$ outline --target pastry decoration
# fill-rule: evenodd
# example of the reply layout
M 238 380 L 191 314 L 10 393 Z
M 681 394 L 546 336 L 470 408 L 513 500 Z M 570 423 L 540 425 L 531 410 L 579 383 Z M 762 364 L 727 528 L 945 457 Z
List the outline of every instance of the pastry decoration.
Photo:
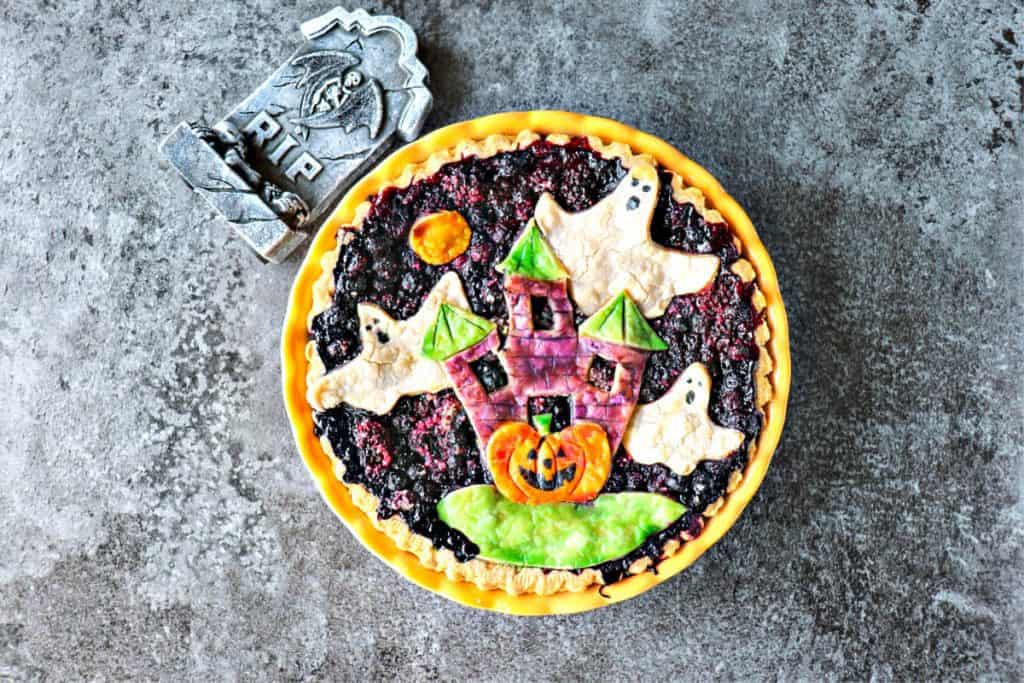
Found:
M 513 246 L 508 255 L 496 268 L 499 272 L 516 275 L 537 281 L 552 282 L 565 280 L 570 276 L 557 258 L 534 220 L 531 220 Z
M 645 351 L 663 351 L 668 349 L 667 344 L 657 336 L 628 294 L 623 291 L 584 322 L 580 329 L 579 336 Z
M 584 314 L 591 314 L 618 291 L 627 290 L 636 298 L 644 315 L 651 318 L 662 315 L 673 296 L 701 291 L 714 279 L 719 269 L 719 258 L 713 255 L 689 254 L 661 246 L 650 238 L 650 223 L 658 200 L 659 180 L 656 170 L 648 163 L 639 160 L 612 193 L 592 207 L 578 213 L 569 213 L 562 209 L 550 193 L 542 194 L 535 211 L 536 221 L 572 277 L 574 302 Z
M 463 216 L 458 211 L 443 211 L 420 218 L 412 227 L 409 238 L 410 246 L 420 259 L 431 265 L 441 265 L 449 263 L 465 252 L 470 243 L 472 233 L 470 227 Z
M 439 307 L 436 319 L 428 328 L 423 338 L 422 353 L 425 357 L 435 361 L 442 361 L 482 341 L 495 329 L 495 325 L 486 319 L 443 302 Z
M 499 266 L 505 275 L 504 286 L 509 313 L 509 330 L 503 347 L 495 329 L 474 344 L 449 355 L 432 355 L 441 360 L 476 432 L 481 452 L 487 453 L 493 432 L 507 422 L 527 423 L 530 398 L 556 396 L 567 398 L 575 421 L 594 423 L 605 432 L 611 454 L 617 449 L 634 408 L 648 355 L 653 351 L 666 348 L 624 292 L 582 325 L 590 336 L 578 337 L 567 289 L 567 274 L 539 229 L 531 221 Z M 473 366 L 487 355 L 501 364 L 509 383 L 501 388 L 485 387 Z M 616 365 L 614 380 L 607 390 L 588 381 L 590 368 L 598 356 Z M 537 329 L 534 307 L 545 306 L 551 319 L 544 329 Z M 424 348 L 435 342 L 424 339 Z
M 487 463 L 499 491 L 508 499 L 518 503 L 536 504 L 566 501 L 581 503 L 593 500 L 605 485 L 611 468 L 611 453 L 605 431 L 598 424 L 583 422 L 577 423 L 554 434 L 550 433 L 551 415 L 541 415 L 534 418 L 535 429 L 524 422 L 507 422 L 500 427 L 491 435 L 487 450 Z
M 626 432 L 623 443 L 636 462 L 647 464 L 663 464 L 679 475 L 689 475 L 702 460 L 719 460 L 728 456 L 742 445 L 745 436 L 740 431 L 715 425 L 708 414 L 711 384 L 711 375 L 702 363 L 692 363 L 682 374 L 667 393 L 655 402 L 638 407 Z
M 308 400 L 317 410 L 325 410 L 342 403 L 378 414 L 389 413 L 401 396 L 440 391 L 449 386 L 449 380 L 441 366 L 421 353 L 425 333 L 438 316 L 438 312 L 445 303 L 468 309 L 468 303 L 457 273 L 448 273 L 438 281 L 414 316 L 406 320 L 394 320 L 384 310 L 373 304 L 361 303 L 357 306 L 362 346 L 359 356 L 308 385 Z
M 569 503 L 551 503 L 540 505 L 523 505 L 508 499 L 492 486 L 480 485 L 461 489 L 450 494 L 438 504 L 438 516 L 446 523 L 462 532 L 479 547 L 479 558 L 535 567 L 578 569 L 618 558 L 640 546 L 648 536 L 667 527 L 685 512 L 685 506 L 664 496 L 650 493 L 626 493 L 604 494 L 591 505 L 576 505 Z

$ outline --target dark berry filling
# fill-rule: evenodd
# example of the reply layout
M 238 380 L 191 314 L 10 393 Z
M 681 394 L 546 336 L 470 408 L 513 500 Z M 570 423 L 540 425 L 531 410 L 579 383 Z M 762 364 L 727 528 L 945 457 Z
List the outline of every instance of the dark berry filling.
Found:
M 554 328 L 554 314 L 549 301 L 546 297 L 531 296 L 531 311 L 533 330 L 550 330 Z
M 570 426 L 573 420 L 572 403 L 569 396 L 536 396 L 528 399 L 528 413 L 531 424 L 535 424 L 533 420 L 534 416 L 543 415 L 551 415 L 551 421 L 548 428 L 550 432 L 556 433 Z
M 487 393 L 491 394 L 509 384 L 509 380 L 506 372 L 494 352 L 490 352 L 479 359 L 470 363 L 470 367 L 481 383 Z
M 458 272 L 473 310 L 507 328 L 501 274 L 494 270 L 531 216 L 540 193 L 551 191 L 562 206 L 575 212 L 591 206 L 612 191 L 625 172 L 618 160 L 606 160 L 591 150 L 582 138 L 562 147 L 541 141 L 528 148 L 483 159 L 472 157 L 446 165 L 431 177 L 402 189 L 390 188 L 376 196 L 359 232 L 342 250 L 334 273 L 337 287 L 333 305 L 315 318 L 312 329 L 317 348 L 328 370 L 353 359 L 361 351 L 355 303 L 365 301 L 376 303 L 397 319 L 412 317 L 434 284 L 448 271 Z M 414 530 L 466 560 L 478 551 L 466 537 L 437 519 L 436 503 L 449 492 L 472 484 L 491 483 L 466 414 L 452 391 L 402 398 L 390 414 L 380 416 L 343 405 L 315 416 L 318 432 L 326 435 L 346 469 L 343 481 L 361 484 L 380 499 L 378 514 L 382 519 L 398 514 Z M 718 424 L 742 430 L 751 444 L 762 427 L 756 403 L 756 345 L 753 332 L 761 321 L 749 302 L 753 289 L 728 270 L 739 255 L 727 225 L 707 223 L 691 205 L 673 201 L 669 173 L 662 173 L 659 200 L 651 225 L 652 237 L 663 245 L 689 252 L 716 254 L 723 262 L 717 280 L 702 292 L 673 299 L 663 316 L 650 322 L 670 349 L 650 356 L 640 391 L 640 402 L 652 402 L 666 392 L 685 367 L 697 360 L 705 364 L 712 376 L 710 414 Z M 648 491 L 670 496 L 687 505 L 688 514 L 625 557 L 596 567 L 608 583 L 621 579 L 635 560 L 646 556 L 656 560 L 665 541 L 684 533 L 699 534 L 701 511 L 724 493 L 731 473 L 745 467 L 748 458 L 745 446 L 723 461 L 703 462 L 688 476 L 680 477 L 661 465 L 640 465 L 620 446 L 605 491 Z M 431 266 L 418 259 L 408 246 L 408 232 L 418 217 L 443 210 L 459 210 L 473 230 L 469 249 L 449 265 Z M 565 428 L 572 420 L 555 397 L 531 408 L 531 414 L 552 413 L 552 430 Z M 508 381 L 499 364 L 484 361 L 473 367 L 485 386 L 502 387 Z M 611 385 L 615 365 L 595 363 L 590 380 L 598 386 Z M 543 305 L 533 311 L 537 327 L 545 325 Z
M 345 465 L 344 482 L 362 484 L 379 499 L 378 514 L 383 520 L 398 513 L 412 530 L 433 540 L 435 546 L 451 549 L 459 560 L 471 559 L 478 551 L 477 547 L 458 531 L 449 527 L 436 516 L 436 505 L 446 494 L 469 485 L 490 483 L 491 479 L 480 459 L 474 433 L 464 410 L 452 390 L 401 398 L 389 415 L 381 416 L 344 405 L 315 415 L 317 433 L 326 435 L 336 455 Z
M 610 391 L 613 385 L 616 362 L 597 356 L 595 356 L 588 371 L 588 382 L 594 386 L 604 391 Z

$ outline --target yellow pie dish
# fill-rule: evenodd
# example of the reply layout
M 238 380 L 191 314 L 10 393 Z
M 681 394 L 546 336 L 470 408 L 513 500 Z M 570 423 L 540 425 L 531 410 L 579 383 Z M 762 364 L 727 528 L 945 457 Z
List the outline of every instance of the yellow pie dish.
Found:
M 282 365 L 285 403 L 297 446 L 326 503 L 366 547 L 406 578 L 425 588 L 467 606 L 520 615 L 565 614 L 593 609 L 631 598 L 672 577 L 693 563 L 735 523 L 763 480 L 783 429 L 790 382 L 790 358 L 786 315 L 772 263 L 748 216 L 707 171 L 660 139 L 609 119 L 559 111 L 533 111 L 496 114 L 444 127 L 396 151 L 352 188 L 317 233 L 292 288 L 282 336 Z M 705 210 L 717 212 L 739 242 L 742 259 L 761 296 L 767 334 L 762 347 L 772 362 L 760 380 L 765 384 L 762 427 L 749 452 L 748 463 L 729 491 L 704 512 L 704 528 L 696 538 L 675 544 L 651 567 L 605 586 L 595 580 L 545 595 L 542 591 L 512 592 L 427 566 L 415 552 L 401 547 L 395 538 L 365 512 L 366 502 L 353 499 L 353 490 L 338 478 L 332 459 L 314 430 L 313 410 L 308 399 L 311 378 L 324 369 L 309 341 L 312 318 L 323 305 L 325 265 L 330 270 L 338 248 L 339 229 L 358 223 L 367 206 L 366 201 L 386 187 L 409 184 L 411 169 L 429 168 L 446 159 L 457 159 L 466 150 L 523 139 L 526 131 L 532 140 L 544 135 L 553 140 L 581 137 L 591 138 L 593 148 L 626 155 L 643 155 L 681 179 L 684 188 L 695 188 Z M 434 234 L 462 234 L 447 226 Z

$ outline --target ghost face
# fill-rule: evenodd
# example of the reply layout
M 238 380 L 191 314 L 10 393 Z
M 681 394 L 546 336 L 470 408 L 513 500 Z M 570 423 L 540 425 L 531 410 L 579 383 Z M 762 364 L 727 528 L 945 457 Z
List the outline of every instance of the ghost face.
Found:
M 394 322 L 377 307 L 371 304 L 358 304 L 357 309 L 360 327 L 360 335 L 364 351 L 370 361 L 381 363 L 393 362 L 400 350 L 397 344 L 392 343 L 398 332 L 394 327 Z
M 634 224 L 649 225 L 658 198 L 659 180 L 656 170 L 649 164 L 641 161 L 635 164 L 629 171 L 615 191 L 616 196 L 615 207 L 615 220 L 620 224 Z
M 711 377 L 705 366 L 698 362 L 687 367 L 677 381 L 682 390 L 685 391 L 685 407 L 706 414 L 709 402 L 711 385 Z

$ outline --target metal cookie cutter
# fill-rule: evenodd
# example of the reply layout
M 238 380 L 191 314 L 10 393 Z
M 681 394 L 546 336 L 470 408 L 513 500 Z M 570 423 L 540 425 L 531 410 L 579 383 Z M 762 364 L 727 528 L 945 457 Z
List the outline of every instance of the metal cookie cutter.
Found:
M 379 159 L 398 138 L 409 142 L 417 136 L 432 105 L 425 66 L 416 58 L 417 38 L 407 23 L 393 16 L 372 16 L 362 9 L 351 12 L 337 8 L 300 26 L 306 41 L 274 74 L 223 119 L 211 127 L 183 121 L 159 145 L 162 153 L 183 177 L 188 185 L 214 207 L 263 258 L 277 264 L 307 238 L 305 228 L 329 212 L 343 191 Z

